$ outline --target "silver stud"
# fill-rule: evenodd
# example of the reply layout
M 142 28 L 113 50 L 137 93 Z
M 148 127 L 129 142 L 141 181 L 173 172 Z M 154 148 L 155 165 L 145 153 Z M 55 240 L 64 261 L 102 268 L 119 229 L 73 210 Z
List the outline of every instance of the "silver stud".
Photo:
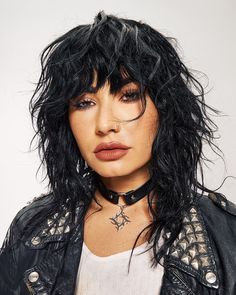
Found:
M 179 255 L 179 251 L 177 249 L 175 250 L 170 254 L 173 256 L 177 257 L 178 259 Z
M 193 206 L 190 210 L 191 213 L 196 213 L 196 210 Z
M 39 278 L 39 276 L 38 272 L 31 272 L 28 277 L 29 281 L 32 283 L 36 282 Z
M 113 197 L 113 195 L 110 195 L 111 200 Z
M 43 229 L 41 233 L 41 235 L 47 235 L 47 233 L 46 229 Z
M 71 214 L 70 213 L 68 210 L 65 215 L 65 217 L 67 217 Z M 79 211 L 79 206 L 78 209 Z
M 47 223 L 49 226 L 52 225 L 53 221 L 52 219 L 48 219 L 47 222 Z
M 192 266 L 196 269 L 200 268 L 199 267 L 199 264 L 197 260 L 198 259 L 194 259 L 191 263 Z
M 226 202 L 224 201 L 222 201 L 220 202 L 223 207 L 226 207 Z
M 56 230 L 55 226 L 54 228 L 53 226 L 49 231 L 51 235 L 54 235 Z
M 181 259 L 185 264 L 189 264 L 190 258 L 189 256 L 185 254 L 186 255 L 183 255 Z
M 195 232 L 199 232 L 200 231 L 201 232 L 202 231 L 202 227 L 200 225 L 196 225 L 194 226 Z
M 194 246 L 193 248 L 189 250 L 189 252 L 192 258 L 194 258 L 196 256 L 197 250 L 196 252 L 196 247 Z
M 187 247 L 188 243 L 185 239 L 183 240 L 178 244 L 182 247 L 183 250 L 184 248 L 184 251 Z
M 202 264 L 203 268 L 205 266 L 209 266 L 210 265 L 209 260 L 210 259 L 206 256 L 204 257 L 200 257 Z
M 61 226 L 65 223 L 66 219 L 65 217 L 61 217 L 59 220 L 59 221 L 58 225 Z
M 31 242 L 33 245 L 37 245 L 40 244 L 41 240 L 42 239 L 38 236 L 35 237 L 34 236 L 31 240 Z
M 177 237 L 173 243 L 174 247 L 175 246 L 179 243 L 179 239 Z
M 203 235 L 204 234 L 196 234 L 197 240 L 199 242 L 204 242 L 205 241 Z
M 189 234 L 191 235 L 187 235 L 189 236 L 187 237 L 190 244 L 197 241 L 196 240 L 196 239 L 194 235 L 193 234 Z
M 134 200 L 135 198 L 134 194 L 133 196 L 132 194 L 131 199 Z
M 53 217 L 55 218 L 60 214 L 57 213 L 55 213 Z
M 205 244 L 198 244 L 198 249 L 199 253 L 206 253 L 207 252 L 207 248 Z
M 185 234 L 181 231 L 178 236 L 178 240 L 179 238 L 180 240 L 185 237 Z
M 59 227 L 58 227 L 55 232 L 55 234 L 62 234 L 63 232 L 63 226 Z
M 184 217 L 183 222 L 186 223 L 190 222 L 189 218 L 188 217 Z
M 207 281 L 207 282 L 212 284 L 215 283 L 216 279 L 216 275 L 212 272 L 210 271 L 206 273 L 205 277 Z
M 64 233 L 66 233 L 70 231 L 70 227 L 67 225 L 65 229 Z
M 191 225 L 189 225 L 185 226 L 185 228 L 186 234 L 194 232 L 193 231 L 193 229 Z
M 196 215 L 191 215 L 191 221 L 194 222 L 199 222 L 199 221 Z

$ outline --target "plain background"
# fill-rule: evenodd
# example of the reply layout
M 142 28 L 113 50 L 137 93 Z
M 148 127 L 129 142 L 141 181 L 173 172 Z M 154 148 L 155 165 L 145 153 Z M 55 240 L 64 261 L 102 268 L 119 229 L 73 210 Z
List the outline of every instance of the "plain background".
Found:
M 102 9 L 108 14 L 113 13 L 121 17 L 129 18 L 146 22 L 165 35 L 177 38 L 181 56 L 187 67 L 201 71 L 207 75 L 209 80 L 199 80 L 211 91 L 204 97 L 208 104 L 222 111 L 224 116 L 212 118 L 219 128 L 216 136 L 220 137 L 215 143 L 220 147 L 224 154 L 225 163 L 209 149 L 205 149 L 206 156 L 210 157 L 214 164 L 207 163 L 208 167 L 204 165 L 205 177 L 205 184 L 212 189 L 217 189 L 227 175 L 236 176 L 235 170 L 236 164 L 236 142 L 235 138 L 236 124 L 236 108 L 234 88 L 236 84 L 236 2 L 232 0 L 205 0 L 191 1 L 187 0 L 177 1 L 164 0 L 142 1 L 76 1 L 42 0 L 37 2 L 32 0 L 16 1 L 1 1 L 0 24 L 1 41 L 0 52 L 0 76 L 1 80 L 0 95 L 1 99 L 0 118 L 1 150 L 0 154 L 1 174 L 0 196 L 1 200 L 0 229 L 0 245 L 4 239 L 7 229 L 16 213 L 34 197 L 46 192 L 47 181 L 42 182 L 42 170 L 36 175 L 37 169 L 40 163 L 37 152 L 28 153 L 30 141 L 34 134 L 28 110 L 28 103 L 32 94 L 40 72 L 39 56 L 44 47 L 50 42 L 73 27 L 85 23 L 92 23 L 95 15 Z M 223 193 L 232 201 L 236 202 L 236 180 L 229 177 L 219 191 Z

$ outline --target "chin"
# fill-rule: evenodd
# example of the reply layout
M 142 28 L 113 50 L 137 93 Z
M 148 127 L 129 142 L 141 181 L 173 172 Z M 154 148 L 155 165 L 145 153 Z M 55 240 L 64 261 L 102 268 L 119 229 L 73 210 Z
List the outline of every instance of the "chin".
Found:
M 119 168 L 119 169 L 108 167 L 107 168 L 103 167 L 101 169 L 97 169 L 93 168 L 96 173 L 100 175 L 102 177 L 110 178 L 115 177 L 120 177 L 128 175 L 133 172 L 129 170 L 124 168 Z

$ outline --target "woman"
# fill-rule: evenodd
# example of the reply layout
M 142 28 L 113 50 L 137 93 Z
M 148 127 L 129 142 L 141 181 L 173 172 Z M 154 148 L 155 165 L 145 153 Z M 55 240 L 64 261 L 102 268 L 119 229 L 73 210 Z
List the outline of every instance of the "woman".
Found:
M 41 56 L 42 72 L 30 104 L 32 120 L 36 119 L 39 152 L 49 178 L 49 192 L 40 196 L 19 211 L 10 226 L 3 244 L 0 257 L 0 295 L 47 294 L 105 295 L 111 294 L 236 294 L 236 233 L 236 209 L 234 204 L 226 199 L 224 195 L 205 187 L 202 170 L 203 153 L 202 148 L 203 142 L 220 150 L 213 142 L 215 125 L 207 115 L 206 108 L 217 111 L 204 103 L 204 89 L 183 64 L 172 44 L 173 39 L 165 37 L 147 24 L 106 14 L 100 10 L 92 25 L 81 25 L 72 29 L 46 47 Z M 197 168 L 199 164 L 202 183 L 197 180 Z

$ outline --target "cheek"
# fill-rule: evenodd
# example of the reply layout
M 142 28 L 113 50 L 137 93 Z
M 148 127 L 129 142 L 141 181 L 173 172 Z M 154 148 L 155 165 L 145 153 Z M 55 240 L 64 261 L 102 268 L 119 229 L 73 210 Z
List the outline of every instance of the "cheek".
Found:
M 86 139 L 86 134 L 85 130 L 86 128 L 85 124 L 82 124 L 79 119 L 77 114 L 73 113 L 69 115 L 69 121 L 70 127 L 76 141 L 80 148 L 82 148 L 82 144 Z
M 150 118 L 149 126 L 150 130 L 149 128 L 150 132 L 149 133 L 151 138 L 154 139 L 158 132 L 159 126 L 159 117 L 157 113 L 156 113 L 151 117 Z
M 153 141 L 158 131 L 159 125 L 159 119 L 157 111 L 153 110 L 146 113 L 149 115 L 145 115 L 143 119 L 143 122 L 139 125 L 140 131 L 140 136 L 143 142 L 144 142 L 144 138 L 148 144 L 152 144 Z

